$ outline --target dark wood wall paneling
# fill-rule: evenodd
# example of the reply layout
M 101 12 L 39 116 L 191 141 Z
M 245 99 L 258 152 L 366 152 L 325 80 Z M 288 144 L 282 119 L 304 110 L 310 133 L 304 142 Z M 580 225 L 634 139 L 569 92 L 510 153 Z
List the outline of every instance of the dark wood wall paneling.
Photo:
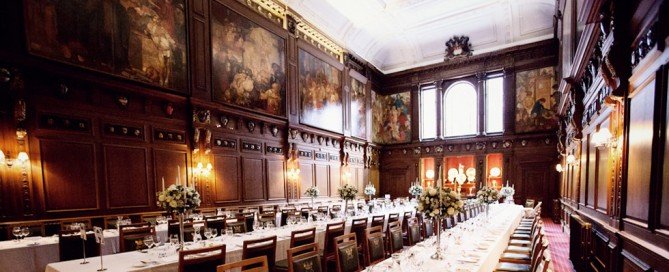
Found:
M 575 30 L 575 23 L 584 25 L 581 37 L 565 34 L 561 42 L 578 41 L 572 53 L 563 51 L 561 57 L 564 67 L 559 89 L 562 93 L 560 113 L 563 117 L 563 126 L 558 137 L 562 140 L 563 164 L 567 155 L 572 154 L 577 158 L 577 164 L 568 165 L 560 177 L 562 221 L 571 238 L 571 259 L 578 271 L 669 271 L 669 231 L 666 218 L 669 210 L 666 154 L 667 114 L 667 67 L 669 56 L 665 46 L 668 39 L 667 1 L 584 1 L 572 6 L 566 1 L 561 0 L 557 3 L 565 17 L 558 23 L 566 33 Z M 596 132 L 602 128 L 608 128 L 617 139 L 617 146 L 596 147 L 593 140 Z M 576 10 L 565 10 L 565 7 L 576 7 Z

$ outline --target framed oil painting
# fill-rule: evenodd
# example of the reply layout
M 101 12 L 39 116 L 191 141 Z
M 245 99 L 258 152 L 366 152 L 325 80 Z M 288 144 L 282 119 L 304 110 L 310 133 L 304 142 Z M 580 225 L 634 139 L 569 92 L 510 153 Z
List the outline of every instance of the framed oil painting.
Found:
M 187 92 L 186 25 L 185 0 L 24 0 L 26 33 L 28 50 L 31 54 L 66 63 L 182 92 Z
M 372 122 L 373 126 L 372 131 L 373 141 L 377 143 L 384 144 L 405 143 L 411 141 L 411 105 L 410 92 L 406 92 L 389 95 L 377 95 L 372 91 Z
M 286 77 L 285 50 L 285 40 L 241 15 L 222 5 L 215 5 L 212 9 L 211 37 L 212 51 L 212 86 L 214 100 L 220 102 L 268 114 L 279 116 L 285 116 Z
M 300 100 L 301 104 L 300 111 L 300 121 L 304 124 L 339 133 L 343 132 L 343 120 L 341 72 L 335 67 L 305 51 L 300 48 L 298 57 L 299 59 L 299 80 Z
M 367 136 L 366 131 L 366 114 L 367 110 L 365 100 L 365 85 L 361 82 L 355 78 L 351 77 L 351 109 L 351 135 L 358 138 L 362 139 L 366 139 Z
M 516 73 L 516 94 L 515 129 L 517 133 L 552 130 L 558 127 L 558 118 L 556 114 L 556 109 L 559 99 L 559 95 L 554 87 L 555 83 L 555 72 L 553 67 L 546 67 L 538 69 L 520 72 Z

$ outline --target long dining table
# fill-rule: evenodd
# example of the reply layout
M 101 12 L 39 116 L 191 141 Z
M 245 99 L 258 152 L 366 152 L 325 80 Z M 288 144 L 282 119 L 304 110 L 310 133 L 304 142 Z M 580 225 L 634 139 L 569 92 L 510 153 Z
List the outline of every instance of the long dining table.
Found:
M 226 244 L 226 263 L 242 260 L 242 248 L 244 241 L 264 238 L 277 235 L 276 260 L 286 259 L 286 252 L 290 245 L 290 237 L 292 231 L 312 228 L 316 228 L 316 240 L 320 247 L 323 247 L 326 224 L 340 222 L 344 219 L 335 218 L 322 221 L 318 221 L 265 229 L 259 229 L 249 233 L 228 235 L 220 235 L 212 239 L 196 242 L 186 243 L 185 249 L 193 249 Z M 109 271 L 178 271 L 178 254 L 175 246 L 165 244 L 145 252 L 135 251 L 102 256 L 104 267 Z M 75 260 L 49 263 L 44 271 L 51 272 L 90 271 L 100 269 L 100 257 L 95 257 L 87 264 L 80 264 L 82 260 Z M 350 232 L 351 221 L 360 218 L 369 218 L 367 225 L 371 225 L 371 217 L 377 215 L 385 215 L 387 224 L 388 215 L 392 213 L 399 213 L 401 221 L 403 217 L 403 212 L 414 211 L 414 206 L 408 205 L 372 213 L 347 217 L 346 232 Z

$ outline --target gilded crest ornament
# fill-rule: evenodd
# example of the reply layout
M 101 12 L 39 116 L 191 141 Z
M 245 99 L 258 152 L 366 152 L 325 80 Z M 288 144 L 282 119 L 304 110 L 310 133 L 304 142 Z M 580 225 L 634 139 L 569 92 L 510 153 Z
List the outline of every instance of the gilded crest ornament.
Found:
M 471 43 L 469 41 L 469 37 L 463 35 L 461 36 L 455 36 L 446 42 L 445 45 L 446 46 L 445 53 L 444 62 L 455 58 L 466 57 L 472 56 L 473 52 Z
M 248 131 L 252 133 L 254 131 L 256 124 L 252 121 L 248 121 L 247 124 L 247 129 L 250 130 Z
M 116 100 L 118 105 L 120 107 L 125 109 L 127 106 L 129 102 L 128 98 L 124 96 L 118 96 Z

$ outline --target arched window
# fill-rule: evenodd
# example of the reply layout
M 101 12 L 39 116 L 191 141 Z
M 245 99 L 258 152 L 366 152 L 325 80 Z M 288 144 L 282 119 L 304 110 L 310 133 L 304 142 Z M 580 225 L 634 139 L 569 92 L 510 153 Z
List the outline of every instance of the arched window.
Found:
M 445 91 L 443 99 L 443 118 L 444 136 L 448 137 L 453 136 L 473 135 L 477 134 L 478 111 L 477 94 L 475 87 L 470 83 L 466 81 L 459 81 L 454 83 Z

